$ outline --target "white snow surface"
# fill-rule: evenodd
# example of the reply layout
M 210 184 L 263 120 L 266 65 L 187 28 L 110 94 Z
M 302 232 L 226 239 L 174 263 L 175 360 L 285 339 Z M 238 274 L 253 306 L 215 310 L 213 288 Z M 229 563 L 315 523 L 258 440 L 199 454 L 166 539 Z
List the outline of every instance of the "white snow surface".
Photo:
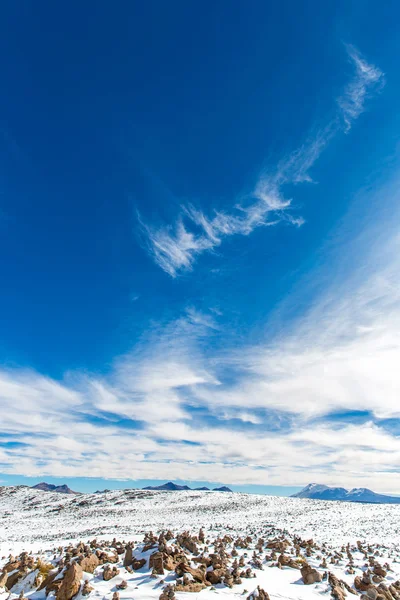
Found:
M 178 531 L 189 530 L 197 531 L 201 525 L 208 530 L 232 529 L 239 534 L 248 533 L 252 528 L 269 526 L 321 542 L 326 542 L 336 547 L 359 540 L 374 543 L 384 542 L 388 544 L 400 545 L 400 505 L 350 503 L 235 493 L 186 491 L 169 492 L 138 490 L 131 489 L 75 496 L 41 491 L 22 487 L 0 487 L 0 549 L 17 544 L 27 545 L 40 542 L 63 540 L 79 541 L 95 537 L 108 537 L 117 535 L 125 538 L 151 530 L 155 532 L 170 528 Z
M 361 576 L 365 568 L 365 558 L 355 546 L 357 540 L 370 546 L 381 564 L 389 563 L 391 568 L 385 583 L 389 585 L 400 578 L 400 505 L 375 505 L 228 493 L 187 491 L 169 492 L 126 490 L 76 496 L 70 496 L 19 487 L 0 489 L 0 572 L 9 555 L 27 551 L 48 561 L 54 558 L 55 548 L 82 541 L 86 543 L 94 538 L 105 540 L 133 541 L 136 545 L 135 555 L 140 556 L 140 544 L 144 533 L 151 530 L 155 533 L 169 529 L 176 533 L 188 530 L 196 535 L 202 526 L 211 540 L 228 533 L 233 538 L 250 534 L 255 541 L 261 536 L 267 540 L 276 536 L 283 536 L 290 540 L 295 534 L 304 539 L 312 538 L 331 552 L 349 543 L 353 545 L 356 574 Z M 255 577 L 231 588 L 220 584 L 197 593 L 176 592 L 176 600 L 216 600 L 216 595 L 225 600 L 241 597 L 245 599 L 259 585 L 268 592 L 271 600 L 316 600 L 322 597 L 331 600 L 330 587 L 326 580 L 316 584 L 304 586 L 298 570 L 286 567 L 280 570 L 271 563 L 265 563 L 262 570 L 254 569 Z M 145 568 L 133 573 L 126 571 L 120 562 L 120 574 L 109 582 L 103 581 L 100 567 L 93 575 L 83 574 L 94 588 L 88 600 L 111 599 L 117 584 L 126 579 L 129 588 L 120 592 L 121 600 L 158 600 L 164 584 L 174 581 L 174 571 L 152 580 L 149 570 Z M 22 591 L 29 600 L 45 600 L 45 593 L 32 590 L 29 578 L 18 584 L 9 593 L 0 589 L 0 600 L 15 600 Z M 329 565 L 330 571 L 352 586 L 355 575 L 346 572 L 347 558 L 345 554 L 341 563 Z M 313 556 L 307 561 L 322 572 L 320 567 L 321 557 Z M 254 548 L 247 550 L 250 561 Z M 84 600 L 80 592 L 74 600 Z M 352 600 L 356 599 L 350 594 L 346 594 Z

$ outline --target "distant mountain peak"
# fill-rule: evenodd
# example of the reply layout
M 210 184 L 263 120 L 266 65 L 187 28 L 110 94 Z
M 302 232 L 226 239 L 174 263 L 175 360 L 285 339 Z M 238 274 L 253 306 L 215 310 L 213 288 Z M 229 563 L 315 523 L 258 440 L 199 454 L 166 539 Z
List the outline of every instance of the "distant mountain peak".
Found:
M 329 488 L 325 485 L 324 484 L 310 483 L 301 491 L 303 492 L 307 491 L 312 492 L 323 491 Z
M 299 498 L 304 498 L 320 500 L 331 500 L 353 502 L 360 502 L 381 504 L 385 503 L 392 504 L 400 504 L 400 497 L 390 496 L 382 494 L 378 494 L 367 488 L 355 488 L 348 490 L 342 487 L 331 487 L 324 485 L 313 483 L 309 484 L 299 492 L 292 495 L 292 497 Z
M 42 482 L 33 486 L 32 485 L 32 489 L 36 489 L 47 492 L 53 492 L 67 494 L 77 494 L 79 493 L 72 490 L 65 484 L 59 485 L 59 486 L 45 482 Z
M 158 486 L 147 486 L 142 489 L 151 490 L 172 491 L 183 491 L 190 490 L 191 488 L 185 485 L 179 485 L 170 481 L 166 483 Z

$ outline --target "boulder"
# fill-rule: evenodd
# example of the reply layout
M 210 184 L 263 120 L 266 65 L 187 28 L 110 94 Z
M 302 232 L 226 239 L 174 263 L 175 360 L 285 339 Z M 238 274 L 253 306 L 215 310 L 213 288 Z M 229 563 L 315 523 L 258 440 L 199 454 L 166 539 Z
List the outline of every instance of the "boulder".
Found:
M 214 569 L 206 573 L 206 579 L 213 585 L 215 585 L 219 583 L 222 583 L 222 580 L 225 575 L 225 568 L 220 568 L 218 569 Z
M 123 564 L 124 567 L 131 566 L 133 562 L 133 548 L 131 544 L 129 544 L 126 548 Z
M 179 575 L 186 574 L 190 574 L 196 582 L 205 584 L 210 586 L 210 583 L 206 581 L 206 569 L 203 565 L 197 569 L 191 567 L 185 563 L 180 563 L 177 568 L 177 572 L 181 573 Z
M 247 598 L 247 600 L 269 600 L 269 596 L 267 592 L 262 588 L 259 586 L 257 586 L 257 589 L 252 592 Z
M 91 555 L 85 557 L 80 561 L 80 565 L 83 571 L 93 574 L 96 568 L 100 565 L 100 561 L 96 554 L 89 554 Z
M 374 574 L 379 576 L 380 577 L 384 578 L 387 576 L 387 572 L 379 563 L 375 563 L 373 570 Z
M 106 565 L 103 571 L 103 580 L 106 581 L 110 581 L 110 580 L 118 575 L 120 571 L 114 565 L 111 569 L 111 565 Z
M 159 600 L 175 600 L 175 592 L 174 587 L 170 584 L 169 584 L 164 587 L 160 596 L 159 595 Z
M 84 596 L 88 596 L 94 589 L 89 583 L 87 580 L 84 583 L 82 590 L 82 595 Z
M 71 600 L 78 592 L 80 588 L 83 572 L 81 566 L 76 562 L 72 562 L 66 569 L 63 579 L 61 580 L 61 584 L 57 592 L 56 600 Z
M 133 559 L 132 565 L 131 565 L 133 570 L 136 571 L 140 569 L 146 565 L 147 561 L 144 557 L 143 559 Z
M 153 573 L 155 574 L 162 575 L 164 574 L 163 561 L 163 555 L 162 553 L 158 551 L 150 555 L 149 562 L 149 568 L 152 569 Z
M 304 584 L 308 585 L 323 581 L 322 580 L 322 574 L 320 573 L 314 568 L 307 564 L 306 564 L 300 569 L 301 573 Z
M 362 577 L 358 576 L 355 577 L 354 582 L 354 586 L 357 590 L 362 592 L 368 590 L 368 588 L 372 586 L 373 587 L 369 574 L 365 571 Z
M 278 558 L 278 566 L 285 567 L 285 566 L 296 569 L 300 569 L 301 566 L 299 562 L 289 556 L 282 553 Z

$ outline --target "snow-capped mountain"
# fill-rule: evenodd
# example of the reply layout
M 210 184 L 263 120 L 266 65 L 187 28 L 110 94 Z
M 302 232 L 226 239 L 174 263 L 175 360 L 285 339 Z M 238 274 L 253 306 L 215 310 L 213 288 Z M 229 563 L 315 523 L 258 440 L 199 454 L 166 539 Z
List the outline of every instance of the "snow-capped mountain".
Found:
M 324 500 L 331 500 L 353 502 L 360 502 L 382 504 L 400 504 L 400 497 L 390 496 L 376 493 L 366 488 L 355 488 L 348 490 L 342 487 L 331 487 L 324 485 L 314 483 L 309 483 L 303 490 L 291 496 L 295 498 L 304 498 Z

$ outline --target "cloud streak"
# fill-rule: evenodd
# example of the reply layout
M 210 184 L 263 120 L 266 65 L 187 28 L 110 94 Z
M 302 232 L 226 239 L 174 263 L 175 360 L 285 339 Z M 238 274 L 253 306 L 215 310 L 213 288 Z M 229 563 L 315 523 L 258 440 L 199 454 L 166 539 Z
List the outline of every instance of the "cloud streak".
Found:
M 182 206 L 180 215 L 174 224 L 157 226 L 146 224 L 138 214 L 139 223 L 149 253 L 157 265 L 169 275 L 174 278 L 185 272 L 191 271 L 197 258 L 205 252 L 212 252 L 222 244 L 225 238 L 237 235 L 248 236 L 257 228 L 277 225 L 283 222 L 299 227 L 304 224 L 304 218 L 292 214 L 293 204 L 292 199 L 285 197 L 284 187 L 291 184 L 309 183 L 313 182 L 309 172 L 325 148 L 339 131 L 344 129 L 347 133 L 354 122 L 364 110 L 366 98 L 384 86 L 383 73 L 376 67 L 365 60 L 354 46 L 347 45 L 346 50 L 356 72 L 337 101 L 338 115 L 294 152 L 278 164 L 275 170 L 261 173 L 251 191 L 238 201 L 231 212 L 214 211 L 211 217 L 205 215 L 203 211 L 190 205 Z
M 338 103 L 345 125 L 345 132 L 349 131 L 353 123 L 365 109 L 365 101 L 371 94 L 380 90 L 385 84 L 384 76 L 381 70 L 372 64 L 367 63 L 358 50 L 353 45 L 347 45 L 346 47 L 349 58 L 355 70 L 355 76 L 345 89 L 344 94 L 338 99 Z

